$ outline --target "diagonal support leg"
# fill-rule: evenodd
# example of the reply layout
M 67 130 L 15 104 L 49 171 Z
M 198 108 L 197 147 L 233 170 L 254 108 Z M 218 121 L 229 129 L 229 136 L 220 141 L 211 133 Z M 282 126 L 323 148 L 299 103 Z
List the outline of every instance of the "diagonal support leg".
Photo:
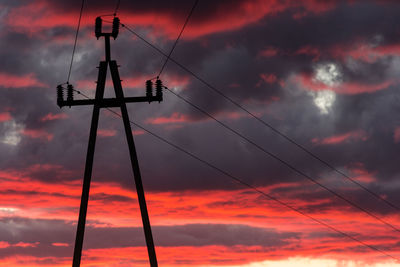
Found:
M 122 89 L 121 82 L 119 75 L 116 61 L 110 61 L 110 69 L 112 77 L 114 87 L 116 95 L 116 98 L 121 100 L 121 107 L 120 105 L 125 131 L 127 140 L 129 148 L 131 163 L 134 175 L 134 177 L 138 198 L 141 214 L 145 236 L 146 240 L 147 248 L 151 267 L 156 267 L 158 266 L 152 233 L 147 208 L 141 176 L 140 170 L 133 137 L 131 127 L 127 110 L 125 102 L 123 101 L 124 97 Z
M 99 118 L 100 108 L 99 101 L 103 98 L 104 92 L 107 69 L 107 62 L 103 60 L 100 64 L 97 84 L 95 100 L 90 131 L 89 141 L 86 160 L 82 192 L 78 223 L 77 228 L 76 236 L 73 259 L 72 267 L 78 267 L 80 266 L 82 250 L 84 235 L 88 202 L 93 163 L 95 148 L 96 138 Z

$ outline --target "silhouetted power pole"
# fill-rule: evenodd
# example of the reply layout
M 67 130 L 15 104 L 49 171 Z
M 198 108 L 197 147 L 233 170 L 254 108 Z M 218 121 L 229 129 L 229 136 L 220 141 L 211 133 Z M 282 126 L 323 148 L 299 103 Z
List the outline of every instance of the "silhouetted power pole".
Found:
M 74 90 L 72 84 L 67 84 L 67 98 L 65 101 L 63 92 L 65 88 L 60 84 L 57 88 L 57 103 L 60 108 L 65 106 L 94 105 L 91 125 L 84 176 L 81 200 L 76 236 L 72 267 L 80 267 L 88 202 L 93 163 L 100 110 L 101 108 L 120 107 L 122 117 L 129 149 L 131 163 L 137 192 L 150 263 L 150 267 L 158 267 L 149 218 L 145 199 L 140 170 L 131 127 L 126 105 L 126 103 L 137 102 L 150 102 L 163 100 L 162 91 L 162 85 L 161 81 L 157 79 L 156 84 L 156 94 L 153 96 L 152 87 L 153 85 L 151 80 L 146 82 L 146 96 L 138 97 L 124 97 L 117 62 L 111 59 L 110 50 L 110 37 L 117 38 L 119 31 L 120 19 L 114 16 L 112 31 L 111 33 L 102 33 L 102 18 L 96 18 L 95 34 L 97 38 L 104 37 L 105 41 L 105 61 L 100 61 L 95 98 L 91 99 L 74 100 L 73 96 Z M 105 86 L 107 70 L 109 66 L 115 92 L 116 98 L 103 98 Z

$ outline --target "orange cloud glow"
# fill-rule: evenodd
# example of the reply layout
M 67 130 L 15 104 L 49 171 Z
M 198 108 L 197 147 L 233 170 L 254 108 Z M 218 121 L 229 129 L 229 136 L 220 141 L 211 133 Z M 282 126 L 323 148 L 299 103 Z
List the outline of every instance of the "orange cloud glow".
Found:
M 213 33 L 238 29 L 255 22 L 264 17 L 273 15 L 291 8 L 302 6 L 305 10 L 305 14 L 310 13 L 318 13 L 325 12 L 335 7 L 337 1 L 329 1 L 322 3 L 317 0 L 308 0 L 301 3 L 293 0 L 285 2 L 274 0 L 254 0 L 242 2 L 230 10 L 220 8 L 214 11 L 212 15 L 206 19 L 202 19 L 194 17 L 189 26 L 190 30 L 186 31 L 182 38 L 192 39 L 201 36 Z M 76 12 L 64 13 L 62 17 L 59 14 L 48 1 L 43 0 L 20 7 L 12 9 L 7 17 L 8 24 L 16 30 L 24 31 L 32 34 L 46 28 L 61 26 L 76 27 Z M 134 25 L 151 26 L 155 29 L 159 29 L 156 34 L 162 33 L 172 39 L 176 37 L 177 31 L 184 18 L 166 12 L 148 11 L 137 12 L 137 10 L 131 11 L 121 10 L 120 15 L 122 22 L 128 25 Z M 94 9 L 86 11 L 86 15 L 82 20 L 82 27 L 91 26 L 95 18 L 100 12 L 107 12 L 104 10 L 97 10 Z
M 247 190 L 215 190 L 211 191 L 149 192 L 146 195 L 151 221 L 154 226 L 161 225 L 171 226 L 189 224 L 202 224 L 219 223 L 240 224 L 277 230 L 301 233 L 301 244 L 297 239 L 279 247 L 279 253 L 269 247 L 236 245 L 230 246 L 209 245 L 196 247 L 186 246 L 157 246 L 157 253 L 163 266 L 201 266 L 224 263 L 233 265 L 246 264 L 268 260 L 281 260 L 296 256 L 315 257 L 322 255 L 333 259 L 354 258 L 370 260 L 381 256 L 373 252 L 358 251 L 359 244 L 338 235 L 332 235 L 331 231 L 300 215 L 264 198 L 260 198 L 260 194 Z M 24 172 L 10 171 L 0 172 L 0 186 L 3 190 L 0 195 L 0 203 L 10 211 L 0 211 L 0 216 L 18 216 L 26 218 L 56 219 L 72 221 L 77 219 L 81 189 L 81 182 L 46 183 L 30 178 L 30 172 L 55 170 L 59 173 L 65 172 L 61 166 L 49 165 L 34 165 Z M 135 192 L 115 183 L 98 183 L 95 176 L 91 189 L 91 198 L 89 202 L 88 225 L 97 227 L 120 227 L 141 227 L 141 221 Z M 338 209 L 332 205 L 332 209 L 324 208 L 324 213 L 316 210 L 307 212 L 320 220 L 326 221 L 346 232 L 358 235 L 363 241 L 376 246 L 386 246 L 394 242 L 392 232 L 369 217 L 349 209 Z M 147 253 L 145 247 L 124 247 L 120 248 L 94 249 L 84 250 L 83 263 L 92 265 L 105 264 L 110 266 L 124 262 L 138 266 L 147 265 Z M 276 185 L 259 189 L 267 192 L 287 188 L 297 189 L 280 194 L 280 199 L 297 207 L 307 207 L 331 202 L 329 198 L 318 200 L 298 197 L 305 193 L 301 190 L 303 183 Z M 20 241 L 18 247 L 34 247 L 39 244 Z M 69 259 L 53 259 L 61 266 L 70 264 Z M 386 219 L 394 223 L 399 222 L 399 217 L 387 215 Z M 69 248 L 69 244 L 55 242 L 52 246 Z M 6 248 L 11 245 L 3 241 L 0 246 Z M 4 259 L 0 264 L 5 263 L 11 259 Z M 4 188 L 14 188 L 10 192 Z M 316 234 L 321 237 L 311 237 Z
M 169 117 L 165 117 L 151 118 L 146 120 L 146 123 L 151 124 L 164 124 L 177 123 L 190 122 L 190 119 L 186 115 L 175 112 Z
M 366 141 L 368 137 L 367 137 L 365 132 L 361 131 L 353 131 L 355 132 L 350 132 L 340 135 L 333 136 L 324 138 L 321 139 L 317 138 L 312 139 L 312 142 L 315 144 L 329 145 L 338 144 L 352 140 L 357 140 Z
M 54 135 L 44 130 L 34 129 L 24 129 L 22 132 L 22 134 L 28 137 L 36 139 L 40 139 L 50 141 L 53 139 Z
M 97 136 L 104 137 L 112 137 L 116 135 L 117 131 L 112 129 L 98 129 L 97 134 L 99 135 Z
M 57 120 L 61 119 L 65 119 L 69 117 L 68 116 L 66 113 L 59 113 L 57 114 L 49 113 L 47 114 L 40 119 L 40 121 L 44 122 L 49 121 Z
M 0 122 L 8 121 L 12 119 L 12 118 L 9 112 L 3 112 L 1 113 L 0 114 Z
M 35 87 L 46 87 L 48 86 L 44 84 L 40 82 L 39 82 L 33 73 L 21 76 L 14 75 L 5 73 L 0 73 L 0 87 L 13 88 Z
M 398 127 L 394 130 L 394 142 L 396 143 L 400 143 L 400 126 Z

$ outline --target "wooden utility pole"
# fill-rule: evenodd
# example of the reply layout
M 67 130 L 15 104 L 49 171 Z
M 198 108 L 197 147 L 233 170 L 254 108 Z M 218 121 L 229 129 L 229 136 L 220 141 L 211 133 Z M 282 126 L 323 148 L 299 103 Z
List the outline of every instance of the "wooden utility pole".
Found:
M 124 97 L 123 91 L 116 61 L 111 59 L 110 46 L 110 37 L 117 38 L 119 30 L 119 20 L 116 16 L 113 21 L 113 28 L 111 33 L 102 33 L 102 20 L 99 16 L 96 20 L 95 34 L 97 38 L 104 37 L 105 41 L 105 61 L 100 61 L 95 98 L 93 99 L 73 100 L 73 94 L 74 90 L 71 84 L 67 84 L 67 98 L 65 101 L 63 95 L 64 88 L 60 84 L 57 88 L 57 103 L 60 108 L 64 106 L 93 105 L 93 110 L 85 168 L 80 208 L 76 236 L 72 267 L 80 267 L 87 211 L 95 148 L 100 109 L 102 108 L 119 107 L 121 111 L 125 132 L 129 149 L 131 164 L 133 171 L 136 188 L 141 214 L 148 253 L 151 267 L 156 267 L 158 266 L 151 228 L 140 171 L 136 150 L 129 117 L 127 110 L 126 103 L 137 102 L 145 102 L 162 101 L 162 84 L 160 80 L 156 80 L 156 94 L 153 96 L 151 80 L 146 82 L 146 96 L 140 97 Z M 108 66 L 110 70 L 115 92 L 116 98 L 104 98 L 104 93 Z

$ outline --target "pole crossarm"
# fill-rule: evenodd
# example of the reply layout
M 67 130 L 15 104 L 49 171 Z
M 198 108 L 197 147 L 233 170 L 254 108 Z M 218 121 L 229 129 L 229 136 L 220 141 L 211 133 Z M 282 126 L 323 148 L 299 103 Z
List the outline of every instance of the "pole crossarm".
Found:
M 156 102 L 156 101 L 160 102 L 164 99 L 163 98 L 162 96 L 150 96 L 152 97 L 144 96 L 140 96 L 136 97 L 125 97 L 124 99 L 112 98 L 106 98 L 98 100 L 94 99 L 90 99 L 70 100 L 71 101 L 65 100 L 57 101 L 57 105 L 61 108 L 62 107 L 69 106 L 67 107 L 75 106 L 92 105 L 96 104 L 100 106 L 101 108 L 116 107 L 120 107 L 122 103 L 145 102 L 151 103 L 152 102 Z

